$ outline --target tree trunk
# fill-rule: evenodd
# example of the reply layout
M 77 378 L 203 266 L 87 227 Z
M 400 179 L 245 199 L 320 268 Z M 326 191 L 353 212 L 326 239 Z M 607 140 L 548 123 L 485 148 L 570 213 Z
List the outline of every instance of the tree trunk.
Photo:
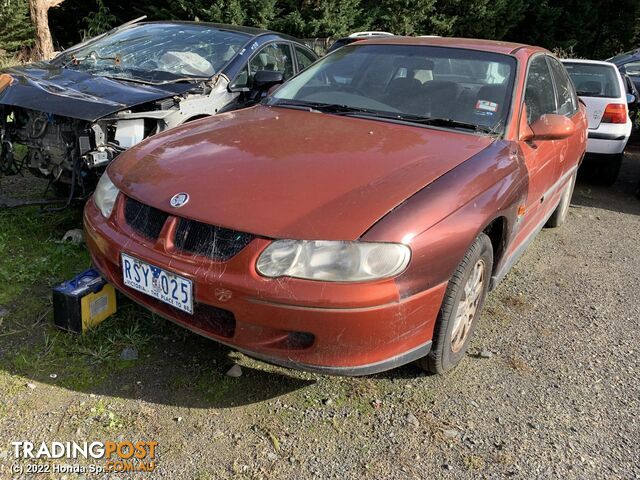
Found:
M 48 18 L 48 9 L 59 6 L 64 0 L 29 0 L 30 14 L 31 20 L 34 26 L 35 32 L 35 44 L 33 52 L 34 59 L 39 60 L 47 60 L 53 57 L 54 51 L 53 43 L 49 27 Z

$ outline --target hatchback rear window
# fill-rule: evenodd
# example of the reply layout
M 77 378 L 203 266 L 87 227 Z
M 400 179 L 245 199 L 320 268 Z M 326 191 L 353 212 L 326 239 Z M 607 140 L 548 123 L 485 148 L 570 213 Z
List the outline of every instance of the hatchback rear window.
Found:
M 594 64 L 563 62 L 573 82 L 579 96 L 594 97 L 605 97 L 616 98 L 620 97 L 620 91 L 618 78 L 616 70 L 614 66 Z

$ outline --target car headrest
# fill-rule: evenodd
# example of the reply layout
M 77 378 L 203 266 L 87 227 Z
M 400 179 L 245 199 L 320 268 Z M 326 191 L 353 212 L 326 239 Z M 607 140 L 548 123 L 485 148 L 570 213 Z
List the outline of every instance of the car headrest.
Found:
M 482 87 L 478 90 L 478 100 L 485 100 L 497 102 L 502 103 L 504 100 L 506 89 L 504 85 L 499 84 L 497 85 L 486 85 Z

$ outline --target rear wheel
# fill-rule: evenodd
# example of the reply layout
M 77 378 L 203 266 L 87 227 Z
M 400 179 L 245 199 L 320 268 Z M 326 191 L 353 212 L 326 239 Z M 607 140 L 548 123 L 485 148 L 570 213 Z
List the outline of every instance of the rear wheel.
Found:
M 568 213 L 575 185 L 577 175 L 576 171 L 572 176 L 566 186 L 559 203 L 556 209 L 547 222 L 545 226 L 554 228 L 560 226 L 565 223 Z
M 436 324 L 434 333 L 432 349 L 427 356 L 417 361 L 418 366 L 432 373 L 443 373 L 457 365 L 464 356 L 473 333 L 475 329 L 488 292 L 493 263 L 493 253 L 491 241 L 487 235 L 482 233 L 476 239 L 461 261 L 449 282 Z
M 618 154 L 593 154 L 586 157 L 581 168 L 584 174 L 585 179 L 592 183 L 608 186 L 613 185 L 617 179 L 621 168 L 624 153 Z
M 600 165 L 599 174 L 596 179 L 597 182 L 603 185 L 609 186 L 614 184 L 618 177 L 621 167 L 623 159 L 623 153 L 613 155 Z

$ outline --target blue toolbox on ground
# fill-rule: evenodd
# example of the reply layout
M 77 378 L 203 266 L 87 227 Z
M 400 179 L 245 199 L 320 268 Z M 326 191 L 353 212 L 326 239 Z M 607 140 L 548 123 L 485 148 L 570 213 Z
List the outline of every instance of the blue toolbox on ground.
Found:
M 106 282 L 95 269 L 89 269 L 70 280 L 62 283 L 53 288 L 54 323 L 58 328 L 78 333 L 83 333 L 102 322 L 116 311 L 116 296 L 114 287 Z

